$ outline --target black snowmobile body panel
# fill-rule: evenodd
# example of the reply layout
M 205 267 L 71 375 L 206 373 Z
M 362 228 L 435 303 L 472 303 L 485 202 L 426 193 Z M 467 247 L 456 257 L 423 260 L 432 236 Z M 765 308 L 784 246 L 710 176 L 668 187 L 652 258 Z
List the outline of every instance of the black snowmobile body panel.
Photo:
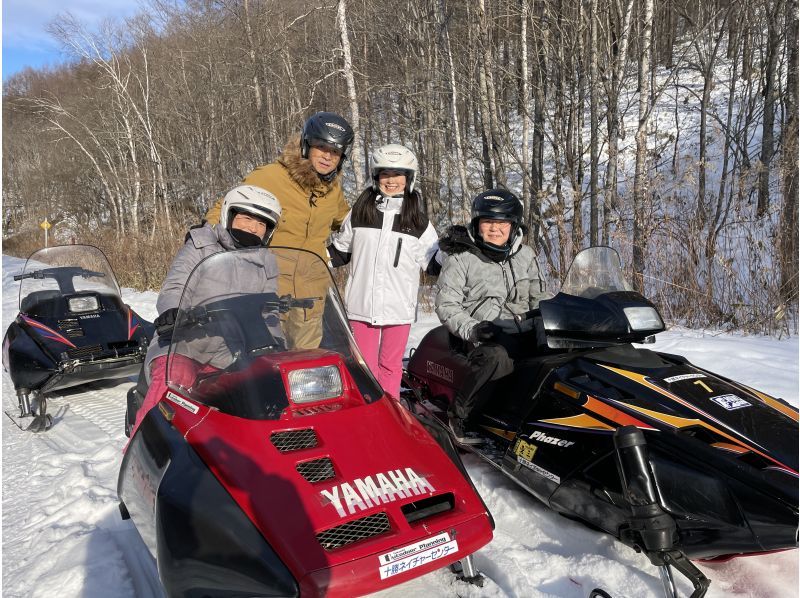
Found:
M 472 449 L 555 510 L 623 539 L 630 515 L 615 463 L 614 431 L 622 425 L 635 425 L 644 432 L 662 507 L 676 520 L 679 536 L 678 548 L 691 558 L 707 558 L 796 547 L 798 514 L 798 444 L 797 411 L 784 403 L 696 367 L 683 360 L 626 344 L 606 348 L 542 355 L 518 361 L 516 371 L 496 385 L 493 400 L 475 421 L 486 442 Z M 453 398 L 466 360 L 457 341 L 441 326 L 431 331 L 418 346 L 407 365 L 407 381 L 422 398 L 423 409 L 444 419 L 448 403 Z
M 167 595 L 191 597 L 212 596 L 299 596 L 298 584 L 272 548 L 201 459 L 162 415 L 154 411 L 146 416 L 124 455 L 118 482 L 118 495 L 148 548 L 157 558 L 160 578 Z
M 128 377 L 136 374 L 143 360 L 154 329 L 151 323 L 144 320 L 121 301 L 116 281 L 105 257 L 96 247 L 75 245 L 49 248 L 34 253 L 26 264 L 24 272 L 14 278 L 22 280 L 20 294 L 20 313 L 7 330 L 3 344 L 3 362 L 18 392 L 46 393 L 102 379 Z M 91 270 L 75 265 L 46 266 L 54 264 L 83 263 L 98 264 Z M 33 284 L 57 286 L 38 290 Z M 76 280 L 81 282 L 85 288 L 76 288 Z M 103 282 L 94 285 L 87 280 Z
M 642 544 L 631 531 L 631 505 L 625 496 L 614 437 L 622 427 L 641 430 L 649 457 L 649 466 L 661 507 L 676 523 L 676 548 L 691 558 L 706 558 L 796 548 L 798 524 L 798 411 L 787 403 L 693 365 L 682 357 L 634 347 L 631 342 L 648 342 L 665 327 L 654 305 L 626 285 L 617 254 L 608 248 L 593 248 L 577 255 L 559 295 L 542 302 L 534 323 L 539 327 L 539 347 L 531 347 L 530 357 L 516 360 L 514 373 L 496 382 L 488 405 L 471 419 L 482 443 L 466 447 L 490 462 L 556 511 L 605 531 L 632 545 Z M 407 397 L 414 411 L 429 413 L 443 420 L 466 372 L 468 345 L 440 326 L 430 331 L 412 354 L 406 370 Z

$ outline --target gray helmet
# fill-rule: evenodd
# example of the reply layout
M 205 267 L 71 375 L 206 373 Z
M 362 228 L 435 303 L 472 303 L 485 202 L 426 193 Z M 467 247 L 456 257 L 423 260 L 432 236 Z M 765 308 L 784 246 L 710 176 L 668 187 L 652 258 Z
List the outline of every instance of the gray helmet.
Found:
M 414 153 L 403 145 L 395 144 L 390 144 L 379 147 L 371 153 L 371 164 L 370 169 L 372 178 L 373 190 L 378 191 L 378 175 L 381 170 L 400 170 L 406 172 L 406 186 L 409 193 L 413 192 L 418 166 L 418 161 Z

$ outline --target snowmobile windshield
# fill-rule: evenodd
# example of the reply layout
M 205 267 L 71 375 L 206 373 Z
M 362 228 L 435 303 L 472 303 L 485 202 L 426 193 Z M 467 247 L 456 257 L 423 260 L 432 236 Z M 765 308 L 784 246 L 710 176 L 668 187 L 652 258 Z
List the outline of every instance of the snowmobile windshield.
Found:
M 639 293 L 635 292 L 625 280 L 620 259 L 616 251 L 608 247 L 592 247 L 582 251 L 575 256 L 559 293 L 551 299 L 540 301 L 539 308 L 549 348 L 586 348 L 645 341 L 651 336 L 666 329 L 663 321 L 655 306 Z
M 32 315 L 81 313 L 96 312 L 105 309 L 118 309 L 121 303 L 119 286 L 107 258 L 97 247 L 85 245 L 66 245 L 46 248 L 37 251 L 28 258 L 22 273 L 14 276 L 20 283 L 20 312 Z
M 168 358 L 167 379 L 169 387 L 185 396 L 229 414 L 248 419 L 278 419 L 289 406 L 313 407 L 315 403 L 332 400 L 356 388 L 366 401 L 377 400 L 383 393 L 357 350 L 336 286 L 326 265 L 319 257 L 308 251 L 277 247 L 258 247 L 218 253 L 202 260 L 192 272 L 183 291 L 172 335 Z M 320 334 L 322 340 L 308 341 Z
M 598 246 L 585 249 L 576 255 L 569 269 L 560 292 L 589 299 L 593 299 L 605 293 L 623 291 L 631 291 L 632 288 L 625 279 L 619 255 L 614 249 L 604 246 Z

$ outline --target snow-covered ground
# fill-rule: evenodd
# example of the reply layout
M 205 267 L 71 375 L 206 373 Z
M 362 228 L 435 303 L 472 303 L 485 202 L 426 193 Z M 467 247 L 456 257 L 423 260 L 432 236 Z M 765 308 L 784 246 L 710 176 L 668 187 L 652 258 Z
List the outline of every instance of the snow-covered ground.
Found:
M 127 380 L 115 383 L 100 383 L 61 395 L 48 403 L 57 423 L 48 433 L 36 435 L 20 431 L 7 416 L 2 415 L 2 597 L 72 597 L 91 598 L 160 596 L 156 565 L 130 522 L 121 520 L 117 507 L 116 482 L 124 440 L 123 425 L 126 392 L 132 382 Z M 481 589 L 456 582 L 448 572 L 438 571 L 380 594 L 384 596 L 550 596 L 574 598 L 586 597 L 592 588 L 602 587 L 615 598 L 663 595 L 658 573 L 645 557 L 608 537 L 554 514 L 494 469 L 468 456 L 465 460 L 469 472 L 497 522 L 494 540 L 476 554 L 476 565 L 496 582 Z M 656 349 L 686 355 L 691 361 L 798 405 L 798 341 L 674 330 L 659 335 Z M 777 554 L 737 559 L 724 564 L 699 566 L 713 582 L 708 597 L 786 597 L 798 595 L 798 550 Z M 22 269 L 24 261 L 3 255 L 2 269 L 3 331 L 16 315 L 18 286 L 11 277 Z M 156 293 L 123 289 L 123 297 L 143 318 L 154 318 Z M 438 322 L 430 314 L 413 327 L 409 347 L 415 346 L 426 332 Z M 14 399 L 13 387 L 7 373 L 1 378 L 5 410 Z M 691 588 L 682 578 L 677 580 L 680 592 L 688 597 Z

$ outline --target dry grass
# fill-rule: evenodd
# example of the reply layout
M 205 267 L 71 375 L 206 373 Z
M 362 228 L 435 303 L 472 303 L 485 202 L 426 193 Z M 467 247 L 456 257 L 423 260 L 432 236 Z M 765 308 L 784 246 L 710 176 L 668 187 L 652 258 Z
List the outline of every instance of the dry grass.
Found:
M 798 301 L 787 304 L 780 299 L 778 273 L 769 262 L 763 263 L 765 251 L 753 250 L 754 238 L 727 239 L 722 252 L 706 265 L 696 257 L 702 254 L 702 247 L 695 246 L 700 235 L 654 235 L 648 250 L 647 274 L 645 278 L 646 293 L 670 323 L 696 328 L 709 328 L 775 335 L 796 335 L 798 328 Z M 188 226 L 175 226 L 173 231 L 160 231 L 152 238 L 148 235 L 118 237 L 114 230 L 85 231 L 75 235 L 73 242 L 98 246 L 108 257 L 121 286 L 142 290 L 158 291 L 175 254 L 183 243 Z M 42 246 L 42 234 L 38 228 L 3 239 L 4 254 L 25 258 Z M 422 274 L 418 308 L 423 312 L 432 312 L 436 279 Z M 333 277 L 343 296 L 350 267 L 334 268 Z M 630 264 L 630 256 L 620 242 L 623 263 Z M 559 282 L 554 280 L 547 286 L 552 293 L 558 289 Z
M 170 231 L 160 231 L 152 239 L 147 235 L 141 234 L 137 236 L 130 234 L 121 237 L 112 229 L 79 232 L 70 239 L 71 243 L 97 246 L 105 253 L 121 286 L 142 290 L 159 290 L 173 257 L 183 243 L 186 232 L 184 227 Z M 31 231 L 3 239 L 3 252 L 8 255 L 25 258 L 35 251 L 43 247 L 43 238 L 39 231 Z

